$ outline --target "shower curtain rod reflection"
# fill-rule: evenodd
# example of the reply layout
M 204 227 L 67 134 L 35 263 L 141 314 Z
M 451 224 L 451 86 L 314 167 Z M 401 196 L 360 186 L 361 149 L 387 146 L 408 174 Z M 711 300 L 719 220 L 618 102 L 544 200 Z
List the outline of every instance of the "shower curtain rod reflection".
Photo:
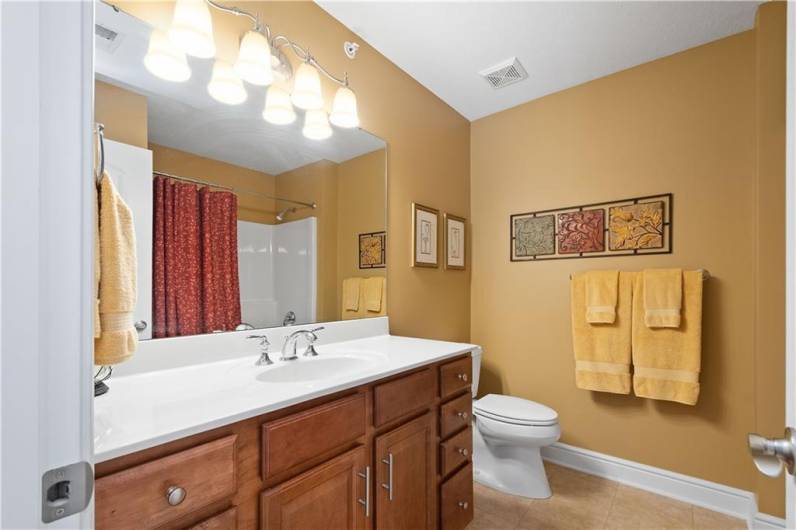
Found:
M 318 204 L 314 202 L 309 203 L 270 195 L 251 191 L 243 189 L 237 189 L 232 187 L 226 186 L 203 180 L 175 175 L 158 171 L 153 171 L 154 174 L 165 177 L 192 183 L 229 191 L 237 194 L 242 193 L 272 200 L 300 205 L 307 208 L 316 209 Z

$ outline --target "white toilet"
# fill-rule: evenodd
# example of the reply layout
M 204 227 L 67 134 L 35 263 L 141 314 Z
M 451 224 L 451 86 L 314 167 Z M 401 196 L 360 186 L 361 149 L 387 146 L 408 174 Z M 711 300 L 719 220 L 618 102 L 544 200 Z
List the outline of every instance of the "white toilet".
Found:
M 481 349 L 472 352 L 473 360 L 473 448 L 474 480 L 484 485 L 511 494 L 531 498 L 547 498 L 552 496 L 539 450 L 557 441 L 561 435 L 557 414 L 553 409 L 535 402 L 516 397 L 494 394 L 475 400 L 480 375 Z

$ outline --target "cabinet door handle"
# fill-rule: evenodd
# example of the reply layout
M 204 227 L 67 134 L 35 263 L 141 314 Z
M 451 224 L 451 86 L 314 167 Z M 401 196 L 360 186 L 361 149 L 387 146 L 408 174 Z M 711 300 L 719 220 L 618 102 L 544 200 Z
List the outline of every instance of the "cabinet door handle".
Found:
M 371 504 L 370 491 L 371 474 L 371 470 L 370 466 L 366 466 L 364 473 L 360 472 L 357 475 L 365 480 L 365 499 L 358 498 L 357 501 L 364 506 L 365 513 L 365 517 L 370 518 L 370 508 Z
M 459 507 L 464 510 L 467 510 L 469 506 L 469 503 L 465 501 L 459 501 L 458 504 Z
M 458 448 L 457 450 L 462 456 L 466 457 L 470 454 L 469 453 L 468 449 L 464 448 Z
M 458 379 L 464 382 L 468 382 L 468 378 L 467 374 L 463 373 L 458 373 L 460 374 L 457 374 Z
M 388 467 L 388 483 L 386 484 L 383 483 L 380 485 L 388 491 L 388 498 L 391 502 L 393 499 L 393 469 L 394 459 L 392 453 L 388 453 L 388 459 L 382 459 L 382 463 L 386 464 Z
M 457 416 L 461 419 L 464 420 L 466 420 L 468 416 L 468 413 L 466 412 L 457 412 L 456 415 Z

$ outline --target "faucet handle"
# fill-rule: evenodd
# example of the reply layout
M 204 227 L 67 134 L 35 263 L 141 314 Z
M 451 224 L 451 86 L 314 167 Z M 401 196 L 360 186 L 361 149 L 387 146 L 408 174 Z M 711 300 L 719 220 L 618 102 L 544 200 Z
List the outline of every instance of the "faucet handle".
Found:
M 266 335 L 250 335 L 245 338 L 250 339 L 259 339 L 260 341 L 260 346 L 266 346 L 264 347 L 270 346 L 270 342 L 268 339 Z
M 310 341 L 311 343 L 317 340 L 318 338 L 317 334 L 316 333 L 325 329 L 325 327 L 323 326 L 319 326 L 319 327 L 309 330 L 310 338 L 311 336 Z

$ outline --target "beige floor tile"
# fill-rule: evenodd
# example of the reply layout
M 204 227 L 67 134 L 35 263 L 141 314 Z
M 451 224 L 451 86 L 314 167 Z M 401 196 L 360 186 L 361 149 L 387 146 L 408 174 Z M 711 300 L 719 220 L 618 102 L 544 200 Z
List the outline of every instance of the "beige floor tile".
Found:
M 535 501 L 524 515 L 517 528 L 523 530 L 597 530 L 601 529 L 607 515 L 608 505 L 611 499 L 607 499 L 607 504 L 604 511 L 597 509 L 593 506 L 580 506 L 567 500 L 558 498 L 554 495 L 551 499 Z
M 516 522 L 512 522 L 490 513 L 481 511 L 476 507 L 473 521 L 466 527 L 466 530 L 514 530 L 516 527 Z
M 606 515 L 618 488 L 619 484 L 613 481 L 575 471 L 564 467 L 546 464 L 547 473 L 553 495 L 552 499 L 565 502 L 571 506 L 598 512 Z
M 477 512 L 494 515 L 511 524 L 516 525 L 527 510 L 532 501 L 524 498 L 503 493 L 477 483 L 474 483 L 474 507 Z
M 747 530 L 747 525 L 746 521 L 708 510 L 700 507 L 693 506 L 694 530 Z
M 667 529 L 674 530 L 693 529 L 693 509 L 692 505 L 626 486 L 619 485 L 604 527 L 609 530 L 658 530 Z

